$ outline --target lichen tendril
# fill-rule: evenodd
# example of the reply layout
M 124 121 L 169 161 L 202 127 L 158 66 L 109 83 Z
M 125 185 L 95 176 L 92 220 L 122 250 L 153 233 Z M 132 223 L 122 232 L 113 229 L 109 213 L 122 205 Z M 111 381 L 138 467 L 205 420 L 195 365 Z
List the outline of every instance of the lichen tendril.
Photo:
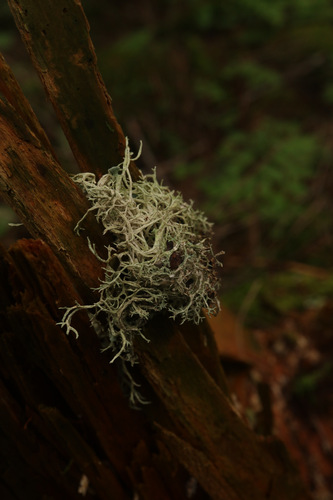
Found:
M 171 318 L 198 323 L 203 317 L 203 308 L 211 315 L 219 311 L 217 267 L 221 264 L 212 249 L 210 239 L 212 226 L 201 211 L 193 209 L 193 202 L 185 202 L 180 193 L 173 191 L 157 181 L 155 168 L 151 174 L 143 176 L 137 182 L 133 182 L 129 170 L 130 163 L 133 159 L 127 140 L 124 161 L 97 180 L 93 173 L 80 173 L 72 178 L 81 187 L 91 204 L 91 208 L 78 223 L 75 229 L 78 234 L 81 230 L 88 212 L 93 212 L 104 229 L 104 235 L 111 233 L 113 243 L 107 246 L 107 257 L 102 259 L 93 244 L 88 240 L 89 248 L 104 264 L 105 275 L 98 288 L 99 299 L 96 303 L 89 305 L 76 304 L 66 310 L 61 323 L 68 333 L 73 332 L 77 337 L 79 332 L 71 325 L 73 314 L 84 309 L 88 311 L 91 323 L 99 335 L 107 340 L 106 348 L 113 350 L 112 362 L 119 357 L 124 361 L 137 361 L 133 349 L 133 339 L 135 335 L 144 336 L 143 327 L 152 315 L 160 311 L 167 311 Z

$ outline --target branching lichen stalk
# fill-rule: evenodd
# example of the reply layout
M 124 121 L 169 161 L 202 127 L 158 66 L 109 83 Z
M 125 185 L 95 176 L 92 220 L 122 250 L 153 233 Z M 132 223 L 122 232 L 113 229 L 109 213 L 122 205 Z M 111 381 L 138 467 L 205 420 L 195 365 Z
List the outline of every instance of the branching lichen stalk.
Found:
M 217 267 L 220 263 L 212 249 L 210 239 L 212 226 L 201 211 L 193 209 L 193 203 L 185 202 L 180 193 L 173 191 L 157 181 L 156 172 L 142 177 L 139 181 L 133 183 L 129 170 L 132 155 L 127 142 L 123 164 L 111 168 L 98 181 L 93 173 L 82 173 L 74 176 L 74 180 L 82 189 L 91 203 L 90 209 L 104 228 L 104 234 L 111 233 L 113 244 L 107 246 L 107 259 L 102 259 L 93 245 L 88 241 L 91 250 L 104 263 L 105 273 L 103 280 L 98 288 L 99 300 L 91 305 L 76 305 L 67 309 L 61 323 L 68 333 L 73 332 L 78 335 L 77 330 L 71 325 L 73 314 L 85 308 L 89 313 L 92 324 L 100 336 L 107 339 L 107 347 L 112 349 L 114 355 L 113 360 L 120 356 L 124 361 L 134 362 L 133 339 L 135 335 L 143 335 L 143 328 L 148 319 L 160 311 L 167 311 L 171 318 L 198 323 L 203 317 L 202 308 L 212 315 L 219 311 Z M 85 215 L 76 226 L 77 233 L 83 228 Z

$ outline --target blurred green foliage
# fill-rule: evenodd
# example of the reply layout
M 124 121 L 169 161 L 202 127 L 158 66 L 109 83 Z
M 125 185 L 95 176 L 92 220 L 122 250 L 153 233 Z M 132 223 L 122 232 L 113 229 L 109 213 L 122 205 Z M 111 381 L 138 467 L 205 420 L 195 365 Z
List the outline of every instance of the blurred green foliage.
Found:
M 294 311 L 319 310 L 325 303 L 327 299 L 333 300 L 333 278 L 329 277 L 320 279 L 316 276 L 304 275 L 292 272 L 280 272 L 264 277 L 262 288 L 259 295 L 263 304 L 268 306 L 282 316 Z
M 99 60 L 115 103 L 116 112 L 125 126 L 134 116 L 158 159 L 174 158 L 173 175 L 175 182 L 187 182 L 206 211 L 217 223 L 242 228 L 246 233 L 255 220 L 269 248 L 289 231 L 290 238 L 297 240 L 296 245 L 285 241 L 293 250 L 323 233 L 327 235 L 333 218 L 326 216 L 332 209 L 332 177 L 329 170 L 333 157 L 329 126 L 333 104 L 333 32 L 331 28 L 333 17 L 333 5 L 327 0 L 298 0 L 291 3 L 286 0 L 236 0 L 231 3 L 197 0 L 164 0 L 155 8 L 131 18 L 128 26 L 123 28 L 112 43 L 100 45 Z M 191 153 L 202 142 L 200 153 Z M 316 211 L 318 196 L 321 200 L 321 209 Z M 322 215 L 320 224 L 316 225 L 316 217 Z
M 291 395 L 304 407 L 309 407 L 312 412 L 316 409 L 327 411 L 327 390 L 324 388 L 331 387 L 333 378 L 333 364 L 330 360 L 320 364 L 314 369 L 309 372 L 297 375 L 293 381 L 291 387 Z
M 208 177 L 204 176 L 200 179 L 199 184 L 206 196 L 206 207 L 207 211 L 214 214 L 216 220 L 227 221 L 231 216 L 239 221 L 245 221 L 255 215 L 257 219 L 270 224 L 270 233 L 272 237 L 279 238 L 284 230 L 297 218 L 301 216 L 304 210 L 303 204 L 308 191 L 308 185 L 321 154 L 321 148 L 318 138 L 314 135 L 303 133 L 298 126 L 290 122 L 283 122 L 271 120 L 262 121 L 259 127 L 248 133 L 241 131 L 230 132 L 216 151 L 215 164 L 222 165 Z
M 223 304 L 240 317 L 245 327 L 254 328 L 275 325 L 280 319 L 298 312 L 302 312 L 311 310 L 316 311 L 321 310 L 327 301 L 333 301 L 333 277 L 320 278 L 291 271 L 278 271 L 267 273 L 267 271 L 250 268 L 243 274 L 240 282 L 231 290 L 223 296 Z

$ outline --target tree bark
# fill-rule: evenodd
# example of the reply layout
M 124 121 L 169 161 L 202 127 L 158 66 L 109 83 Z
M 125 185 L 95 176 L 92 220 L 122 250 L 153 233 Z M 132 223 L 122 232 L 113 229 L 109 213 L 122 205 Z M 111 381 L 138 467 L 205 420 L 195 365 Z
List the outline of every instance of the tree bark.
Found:
M 138 350 L 140 362 L 146 376 L 166 408 L 178 433 L 158 427 L 163 440 L 177 458 L 199 481 L 214 499 L 245 500 L 249 498 L 256 500 L 267 498 L 274 500 L 285 498 L 304 499 L 304 492 L 297 478 L 293 476 L 287 453 L 283 445 L 274 438 L 264 439 L 254 434 L 237 415 L 225 394 L 203 367 L 184 340 L 183 336 L 166 320 L 162 323 L 157 320 L 150 325 L 148 337 L 150 344 L 138 339 L 140 346 Z
M 74 227 L 90 206 L 82 193 L 57 162 L 50 151 L 46 150 L 28 126 L 23 122 L 16 110 L 6 100 L 0 100 L 0 132 L 1 136 L 0 151 L 0 191 L 4 200 L 13 207 L 32 236 L 42 239 L 49 244 L 72 275 L 80 289 L 95 286 L 98 279 L 101 275 L 100 263 L 92 255 L 88 248 L 84 237 L 75 236 Z M 101 229 L 95 220 L 91 217 L 89 223 L 89 233 L 102 249 Z
M 148 423 L 141 412 L 133 412 L 119 386 L 116 366 L 110 365 L 107 353 L 101 354 L 98 340 L 84 314 L 76 320 L 81 334 L 77 341 L 66 336 L 56 324 L 62 315 L 60 307 L 77 297 L 71 280 L 48 246 L 40 240 L 20 240 L 7 252 L 2 250 L 0 257 L 0 302 L 0 390 L 1 394 L 0 407 L 1 428 L 0 437 L 0 455 L 3 466 L 2 484 L 13 493 L 13 498 L 31 499 L 42 498 L 46 493 L 51 498 L 75 498 L 82 473 L 88 477 L 97 498 L 109 499 L 111 490 L 118 499 L 132 498 L 134 489 L 143 488 L 148 494 L 142 498 L 151 498 L 152 480 L 141 478 L 141 468 L 154 470 L 154 483 L 159 482 L 162 492 L 166 490 L 159 460 L 151 451 L 153 440 L 147 431 Z M 17 476 L 27 483 L 27 487 L 20 489 L 16 482 Z M 174 498 L 170 492 L 166 498 Z
M 79 166 L 82 171 L 96 172 L 99 176 L 112 166 L 116 165 L 122 161 L 125 147 L 125 140 L 123 132 L 114 115 L 110 98 L 98 69 L 95 52 L 89 34 L 89 25 L 79 0 L 60 0 L 56 2 L 52 0 L 9 0 L 8 2 L 21 35 L 40 79 L 53 106 Z M 132 166 L 132 176 L 137 179 L 139 172 Z
M 16 111 L 23 122 L 27 124 L 31 130 L 44 146 L 46 150 L 50 151 L 55 156 L 49 139 L 44 130 L 41 126 L 32 109 L 29 102 L 25 97 L 13 73 L 1 53 L 0 56 L 0 91 L 3 95 Z

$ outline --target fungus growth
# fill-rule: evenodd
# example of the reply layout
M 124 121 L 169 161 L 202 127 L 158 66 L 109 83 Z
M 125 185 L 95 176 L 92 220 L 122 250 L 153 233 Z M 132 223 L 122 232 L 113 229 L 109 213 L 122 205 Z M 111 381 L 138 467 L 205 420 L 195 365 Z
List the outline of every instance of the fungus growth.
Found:
M 105 275 L 98 288 L 99 300 L 91 305 L 78 304 L 66 309 L 61 324 L 68 333 L 73 332 L 78 336 L 78 332 L 71 324 L 73 314 L 84 309 L 88 311 L 91 323 L 99 335 L 106 340 L 106 347 L 113 351 L 113 361 L 119 357 L 124 361 L 134 362 L 133 339 L 135 335 L 143 335 L 143 328 L 148 319 L 157 312 L 166 310 L 171 318 L 198 323 L 203 317 L 202 308 L 212 315 L 219 311 L 217 266 L 221 265 L 211 247 L 210 238 L 212 225 L 201 212 L 193 208 L 193 203 L 186 203 L 180 193 L 173 191 L 157 181 L 155 169 L 151 175 L 142 176 L 139 181 L 133 183 L 129 170 L 132 154 L 126 141 L 124 161 L 98 180 L 93 173 L 80 173 L 72 178 L 80 186 L 91 203 L 91 207 L 74 229 L 79 233 L 88 212 L 92 211 L 104 228 L 104 234 L 111 233 L 113 244 L 106 246 L 108 258 L 102 260 L 94 246 L 88 241 L 91 251 L 104 263 Z

